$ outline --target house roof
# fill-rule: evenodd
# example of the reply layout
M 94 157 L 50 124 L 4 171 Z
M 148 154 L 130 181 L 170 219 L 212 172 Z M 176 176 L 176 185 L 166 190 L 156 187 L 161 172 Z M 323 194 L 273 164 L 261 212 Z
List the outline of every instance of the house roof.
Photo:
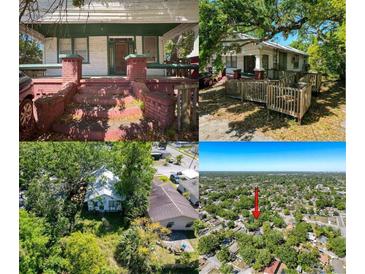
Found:
M 80 8 L 72 5 L 72 0 L 65 0 L 60 7 L 55 8 L 56 5 L 52 5 L 53 1 L 45 0 L 38 0 L 39 14 L 32 14 L 33 22 L 35 18 L 37 23 L 56 23 L 63 22 L 80 24 L 85 22 L 90 23 L 199 23 L 198 6 L 198 0 L 168 0 L 163 1 L 157 0 L 130 0 L 126 1 L 114 0 L 103 1 L 97 0 L 86 1 L 84 6 Z M 26 14 L 22 19 L 23 24 L 25 22 L 29 23 L 30 19 Z M 45 12 L 50 9 L 52 12 Z
M 116 192 L 115 188 L 115 184 L 119 181 L 118 177 L 104 167 L 102 167 L 94 172 L 95 180 L 93 183 L 89 184 L 87 189 L 85 198 L 85 202 L 87 202 L 101 196 L 108 196 L 116 200 L 122 200 L 123 198 Z
M 183 171 L 182 170 L 182 175 L 186 177 L 188 179 L 192 179 L 197 178 L 199 177 L 199 173 L 196 171 L 192 169 L 187 169 Z
M 156 179 L 152 185 L 152 190 L 150 196 L 148 213 L 153 222 L 157 222 L 182 216 L 194 219 L 198 219 L 199 215 L 186 199 L 169 183 L 165 183 Z
M 264 270 L 264 274 L 275 274 L 280 264 L 280 262 L 276 260 L 269 265 L 271 266 L 266 267 Z
M 289 46 L 285 46 L 275 42 L 271 41 L 264 41 L 260 43 L 264 44 L 263 45 L 268 47 L 278 49 L 283 51 L 290 52 L 306 56 L 308 56 L 309 55 L 305 52 Z M 254 39 L 258 39 L 256 37 L 249 35 L 241 33 L 238 33 L 235 39 L 230 40 L 230 42 L 238 41 L 242 41 Z
M 184 188 L 191 194 L 198 199 L 199 199 L 199 183 L 196 179 L 193 179 L 189 180 L 180 180 L 179 183 L 179 188 L 180 186 L 180 185 Z

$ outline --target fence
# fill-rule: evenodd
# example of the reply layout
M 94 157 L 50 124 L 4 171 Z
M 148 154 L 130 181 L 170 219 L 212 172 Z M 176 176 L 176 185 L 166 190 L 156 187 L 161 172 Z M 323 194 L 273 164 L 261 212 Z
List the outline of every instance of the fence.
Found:
M 281 85 L 284 83 L 277 80 L 273 81 L 266 80 L 260 81 L 249 81 L 231 80 L 226 83 L 226 92 L 228 96 L 242 100 L 254 101 L 255 102 L 265 103 L 268 109 L 280 112 L 294 117 L 298 119 L 299 123 L 301 123 L 302 118 L 309 108 L 311 103 L 311 97 L 312 87 L 311 83 L 306 83 L 302 88 L 294 88 Z M 291 82 L 291 79 L 287 80 Z
M 313 92 L 317 94 L 320 92 L 320 89 L 322 81 L 322 74 L 320 73 L 305 73 L 303 77 L 304 81 L 308 83 L 311 83 L 312 89 Z
M 174 92 L 177 97 L 176 109 L 177 113 L 177 123 L 178 131 L 189 129 L 193 129 L 193 130 L 198 128 L 198 115 L 197 111 L 198 105 L 198 83 L 191 84 L 185 84 L 179 85 L 174 87 Z

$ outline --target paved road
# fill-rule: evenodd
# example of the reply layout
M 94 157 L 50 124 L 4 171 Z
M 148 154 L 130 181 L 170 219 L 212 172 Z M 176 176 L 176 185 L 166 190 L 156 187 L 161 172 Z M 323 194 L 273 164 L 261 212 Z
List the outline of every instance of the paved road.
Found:
M 199 168 L 198 161 L 196 158 L 194 159 L 191 157 L 178 151 L 177 149 L 170 145 L 169 144 L 166 148 L 166 152 L 172 153 L 171 154 L 174 159 L 175 157 L 179 155 L 183 155 L 182 162 L 181 160 L 181 165 L 169 164 L 166 167 L 162 164 L 158 166 L 156 166 L 157 170 L 157 174 L 162 175 L 168 176 L 169 177 L 172 173 L 176 173 L 190 168 L 196 170 L 197 172 Z

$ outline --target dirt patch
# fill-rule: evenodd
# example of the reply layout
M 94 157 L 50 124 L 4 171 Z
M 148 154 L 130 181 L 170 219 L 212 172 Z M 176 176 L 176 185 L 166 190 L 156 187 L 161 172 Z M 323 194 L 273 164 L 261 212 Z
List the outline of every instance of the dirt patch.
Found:
M 343 83 L 332 81 L 328 81 L 323 83 L 319 96 L 313 97 L 312 104 L 310 108 L 303 118 L 302 125 L 299 125 L 295 119 L 289 116 L 266 109 L 265 105 L 231 98 L 226 96 L 224 86 L 217 86 L 212 88 L 199 91 L 199 108 L 200 113 L 199 126 L 200 129 L 199 134 L 200 140 L 228 140 L 261 141 L 277 140 L 288 141 L 345 141 L 345 89 Z

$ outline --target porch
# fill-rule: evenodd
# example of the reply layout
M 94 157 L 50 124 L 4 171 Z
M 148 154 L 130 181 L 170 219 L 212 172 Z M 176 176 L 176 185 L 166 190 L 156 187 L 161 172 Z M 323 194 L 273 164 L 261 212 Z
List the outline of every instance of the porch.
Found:
M 241 79 L 228 80 L 226 83 L 226 94 L 231 97 L 239 99 L 242 101 L 246 100 L 265 104 L 268 109 L 289 115 L 297 119 L 300 125 L 303 117 L 310 107 L 312 100 L 312 94 L 317 95 L 320 91 L 322 75 L 319 73 L 310 73 L 291 71 L 278 71 L 278 80 L 274 80 L 267 78 L 263 80 Z M 240 78 L 236 73 L 235 78 Z
M 63 72 L 60 77 L 42 77 L 33 79 L 34 86 L 34 111 L 38 131 L 36 138 L 44 138 L 50 140 L 103 140 L 107 141 L 128 140 L 169 140 L 182 139 L 197 140 L 197 85 L 196 80 L 182 77 L 147 76 L 147 56 L 132 54 L 126 57 L 127 71 L 127 76 L 84 76 L 82 72 L 84 65 L 80 56 L 74 55 L 68 55 L 62 56 L 62 62 L 59 69 Z M 20 65 L 21 69 L 39 68 L 47 69 L 47 65 Z

